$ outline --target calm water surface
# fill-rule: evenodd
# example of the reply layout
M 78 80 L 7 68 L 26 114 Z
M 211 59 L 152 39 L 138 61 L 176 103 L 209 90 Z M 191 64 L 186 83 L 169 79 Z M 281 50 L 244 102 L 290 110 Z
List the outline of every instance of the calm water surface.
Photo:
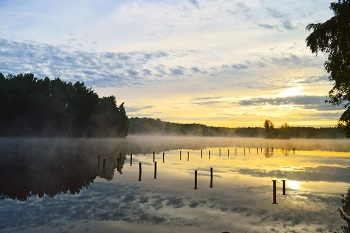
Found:
M 152 137 L 132 136 L 124 139 L 0 139 L 0 232 L 181 232 L 332 232 L 344 224 L 336 211 L 341 205 L 341 194 L 345 194 L 349 187 L 350 177 L 350 140 L 273 140 L 240 138 Z M 273 184 L 272 180 L 276 180 L 276 200 L 277 204 L 273 204 Z M 195 189 L 195 171 L 197 171 L 197 189 Z M 139 167 L 141 162 L 142 173 L 140 182 Z M 286 180 L 284 196 L 282 180 Z M 211 167 L 214 173 L 211 180 Z M 157 170 L 155 175 L 155 161 Z

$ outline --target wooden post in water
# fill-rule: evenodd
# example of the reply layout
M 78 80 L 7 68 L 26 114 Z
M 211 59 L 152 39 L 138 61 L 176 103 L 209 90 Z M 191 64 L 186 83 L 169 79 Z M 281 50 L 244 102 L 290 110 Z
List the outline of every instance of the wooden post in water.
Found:
M 257 149 L 257 155 L 258 153 L 258 147 Z
M 293 148 L 293 154 L 295 154 L 295 148 Z
M 105 159 L 103 159 L 103 173 L 105 173 Z
M 189 150 L 188 152 L 188 156 L 187 161 L 189 161 Z
M 221 157 L 221 149 L 219 149 L 219 157 Z
M 261 154 L 262 152 L 262 147 L 261 149 Z
M 164 151 L 163 153 L 163 164 L 164 162 Z
M 201 159 L 202 157 L 202 149 L 201 151 Z
M 195 184 L 194 189 L 197 190 L 197 170 L 195 170 Z
M 154 162 L 154 179 L 157 179 L 157 162 Z
M 132 166 L 132 154 L 130 154 L 130 166 Z
M 282 180 L 283 184 L 283 191 L 282 195 L 285 195 L 285 181 L 287 180 Z
M 120 171 L 120 159 L 118 157 L 117 162 L 117 171 Z
M 155 151 L 153 151 L 153 162 L 155 162 Z
M 245 147 L 244 149 L 244 157 L 245 155 Z
M 210 182 L 210 188 L 213 188 L 213 168 L 210 168 L 211 177 Z
M 181 159 L 181 150 L 180 152 L 180 161 Z
M 228 159 L 229 157 L 229 148 L 228 150 Z
M 250 153 L 250 148 L 248 149 L 249 151 L 249 155 Z
M 209 160 L 210 158 L 210 149 L 209 151 Z
M 98 156 L 98 168 L 100 168 L 100 156 Z
M 137 181 L 141 181 L 142 170 L 141 163 L 139 163 L 139 180 Z
M 237 154 L 237 148 L 235 148 L 235 157 Z
M 272 180 L 273 182 L 273 203 L 271 204 L 277 204 L 276 199 L 276 180 Z

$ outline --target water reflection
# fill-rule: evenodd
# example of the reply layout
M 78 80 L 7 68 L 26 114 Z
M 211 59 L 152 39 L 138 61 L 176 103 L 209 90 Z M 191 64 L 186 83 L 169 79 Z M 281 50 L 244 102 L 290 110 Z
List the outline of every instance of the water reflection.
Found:
M 61 193 L 69 193 L 74 194 L 79 193 L 81 189 L 86 188 L 94 181 L 97 176 L 109 180 L 113 179 L 115 169 L 121 173 L 125 161 L 126 155 L 118 152 L 123 151 L 122 147 L 106 145 L 102 142 L 95 143 L 78 141 L 68 143 L 64 140 L 36 140 L 21 142 L 20 146 L 17 141 L 11 141 L 0 147 L 0 195 L 2 199 L 7 198 L 25 201 L 29 196 L 36 195 L 40 197 L 47 195 L 51 197 Z
M 257 140 L 249 143 L 233 139 L 216 139 L 206 145 L 207 139 L 197 140 L 166 138 L 153 141 L 148 138 L 137 140 L 132 139 L 109 140 L 49 139 L 25 140 L 0 139 L 0 191 L 2 198 L 0 209 L 0 230 L 7 232 L 19 232 L 23 229 L 39 230 L 48 232 L 60 229 L 60 231 L 123 232 L 164 232 L 164 227 L 171 232 L 282 232 L 322 232 L 334 230 L 342 222 L 337 214 L 331 211 L 340 206 L 340 195 L 348 185 L 350 178 L 350 166 L 348 153 L 334 153 L 315 151 L 300 151 L 292 152 L 294 147 L 302 147 L 302 144 L 276 145 L 269 141 Z M 271 180 L 276 180 L 276 205 L 272 205 L 273 197 Z M 138 182 L 139 164 L 142 164 L 142 180 Z M 57 195 L 63 193 L 69 193 L 77 195 Z M 182 150 L 182 159 L 178 158 Z

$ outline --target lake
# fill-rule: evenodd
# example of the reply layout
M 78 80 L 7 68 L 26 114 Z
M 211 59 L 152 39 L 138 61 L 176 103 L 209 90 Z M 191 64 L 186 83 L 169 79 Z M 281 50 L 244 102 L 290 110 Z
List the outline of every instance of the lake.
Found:
M 341 207 L 341 194 L 345 194 L 350 185 L 350 140 L 316 140 L 308 139 L 270 140 L 254 138 L 184 137 L 130 136 L 126 139 L 94 139 L 0 138 L 0 204 L 0 232 L 183 232 L 333 232 L 346 223 L 338 215 L 337 208 Z M 273 179 L 276 185 L 274 197 Z

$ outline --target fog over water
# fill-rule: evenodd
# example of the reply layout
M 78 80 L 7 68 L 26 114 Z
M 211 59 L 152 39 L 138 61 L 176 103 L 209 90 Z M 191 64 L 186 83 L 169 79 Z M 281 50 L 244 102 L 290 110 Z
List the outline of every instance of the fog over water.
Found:
M 0 232 L 7 232 L 195 232 L 325 232 L 337 230 L 344 223 L 338 215 L 336 209 L 341 206 L 340 194 L 346 193 L 350 179 L 350 144 L 348 140 L 268 140 L 256 138 L 237 138 L 130 136 L 126 139 L 0 138 Z M 277 205 L 273 205 L 272 180 L 277 180 Z M 197 191 L 194 187 L 194 170 L 198 172 Z M 286 195 L 282 195 L 282 179 L 286 180 Z M 210 168 L 213 168 L 213 187 L 209 188 L 211 176 Z M 139 163 L 142 163 L 142 178 L 139 182 Z M 154 169 L 157 165 L 156 180 Z

